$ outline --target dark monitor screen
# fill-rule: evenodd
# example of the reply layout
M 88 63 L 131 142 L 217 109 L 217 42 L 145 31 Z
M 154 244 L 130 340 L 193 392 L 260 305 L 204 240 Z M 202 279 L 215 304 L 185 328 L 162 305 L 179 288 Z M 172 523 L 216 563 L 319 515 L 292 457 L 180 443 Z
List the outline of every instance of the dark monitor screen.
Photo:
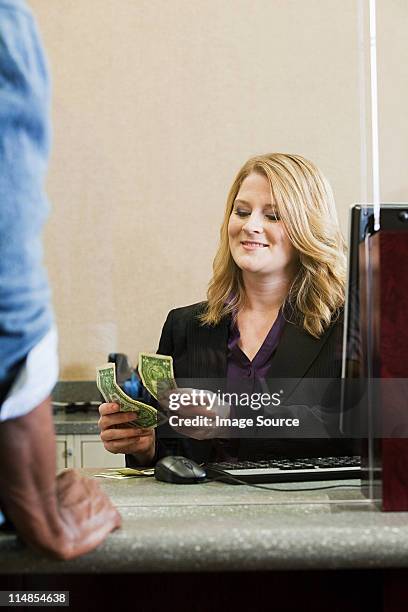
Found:
M 352 363 L 356 360 L 361 360 L 361 348 L 359 318 L 360 312 L 360 246 L 364 241 L 365 236 L 369 233 L 372 233 L 373 223 L 373 207 L 364 205 L 357 204 L 351 207 L 349 219 L 348 252 L 348 262 L 346 296 L 343 345 L 343 354 L 342 377 L 346 378 L 352 375 Z

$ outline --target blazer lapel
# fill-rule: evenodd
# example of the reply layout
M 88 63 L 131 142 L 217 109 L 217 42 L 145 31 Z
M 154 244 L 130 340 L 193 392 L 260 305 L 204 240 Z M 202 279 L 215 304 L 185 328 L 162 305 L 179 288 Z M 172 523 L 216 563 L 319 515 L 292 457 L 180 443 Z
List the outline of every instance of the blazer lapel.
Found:
M 227 347 L 230 317 L 224 317 L 222 321 L 215 327 L 203 326 L 194 318 L 190 323 L 187 333 L 188 352 L 191 357 L 189 367 L 189 374 L 190 378 L 226 378 L 227 368 Z
M 271 361 L 271 364 L 265 379 L 290 379 L 284 384 L 285 390 L 285 397 L 288 399 L 300 382 L 305 376 L 308 370 L 319 354 L 330 335 L 332 328 L 328 329 L 318 340 L 297 326 L 292 323 L 286 323 L 277 349 Z
M 328 329 L 318 340 L 292 323 L 286 323 L 277 349 L 273 357 L 266 376 L 266 380 L 289 379 L 285 384 L 285 394 L 287 399 L 305 376 L 308 370 L 319 354 L 332 332 L 332 328 Z M 187 326 L 187 341 L 189 360 L 187 367 L 188 377 L 192 379 L 226 379 L 227 371 L 227 347 L 230 321 L 232 317 L 225 317 L 216 327 L 201 326 L 196 317 L 192 317 Z

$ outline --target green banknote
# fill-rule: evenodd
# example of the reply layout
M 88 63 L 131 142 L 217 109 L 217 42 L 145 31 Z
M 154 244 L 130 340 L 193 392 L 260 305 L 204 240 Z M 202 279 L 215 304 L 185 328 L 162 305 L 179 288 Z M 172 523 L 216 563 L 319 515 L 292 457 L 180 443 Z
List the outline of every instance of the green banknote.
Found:
M 173 361 L 171 356 L 145 353 L 139 353 L 139 360 L 138 371 L 143 383 L 145 387 L 155 399 L 158 399 L 158 391 L 162 392 L 166 389 L 177 389 L 177 384 L 175 380 L 173 369 Z
M 114 479 L 118 479 L 141 478 L 155 475 L 154 474 L 154 468 L 144 468 L 136 469 L 124 467 L 122 468 L 112 468 L 97 474 L 93 474 L 94 477 L 98 477 Z
M 114 402 L 118 404 L 122 412 L 135 412 L 135 420 L 131 422 L 131 426 L 143 428 L 155 428 L 163 419 L 156 409 L 142 402 L 135 400 L 127 395 L 119 386 L 116 381 L 115 363 L 109 363 L 97 368 L 97 373 L 96 382 L 98 388 L 106 402 Z

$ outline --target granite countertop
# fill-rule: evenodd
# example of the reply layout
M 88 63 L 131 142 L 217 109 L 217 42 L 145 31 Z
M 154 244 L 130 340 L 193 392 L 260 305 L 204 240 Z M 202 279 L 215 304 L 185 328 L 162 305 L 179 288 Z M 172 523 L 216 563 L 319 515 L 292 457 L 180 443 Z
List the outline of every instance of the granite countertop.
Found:
M 97 424 L 99 417 L 98 406 L 103 400 L 96 386 L 95 381 L 59 381 L 53 390 L 52 395 L 54 417 L 55 431 L 57 435 L 82 434 L 99 434 L 99 430 Z
M 54 414 L 55 433 L 58 435 L 79 434 L 99 434 L 98 422 L 99 414 L 97 410 L 92 410 L 88 412 L 80 412 L 68 413 L 68 414 L 61 410 L 57 410 Z
M 101 485 L 118 507 L 123 518 L 123 527 L 112 534 L 98 549 L 81 558 L 67 562 L 49 561 L 28 550 L 12 534 L 1 534 L 0 539 L 0 557 L 5 561 L 0 572 L 7 573 L 155 572 L 302 569 L 326 569 L 408 567 L 408 513 L 381 513 L 364 498 L 359 489 L 353 488 L 301 491 L 305 486 L 316 487 L 336 483 L 296 483 L 280 485 L 286 491 L 267 491 L 247 486 L 237 486 L 214 482 L 198 485 L 173 485 L 159 482 L 151 478 L 121 480 L 98 479 Z M 99 472 L 94 470 L 82 470 L 89 475 Z M 360 481 L 345 481 L 350 485 Z

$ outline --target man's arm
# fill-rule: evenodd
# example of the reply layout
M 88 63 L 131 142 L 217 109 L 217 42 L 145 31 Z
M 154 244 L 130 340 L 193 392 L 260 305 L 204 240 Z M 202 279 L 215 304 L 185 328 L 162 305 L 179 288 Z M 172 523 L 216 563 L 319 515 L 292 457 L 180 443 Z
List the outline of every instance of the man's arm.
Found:
M 13 523 L 22 539 L 33 548 L 60 559 L 69 559 L 90 551 L 103 541 L 110 531 L 120 526 L 120 515 L 95 481 L 83 477 L 73 470 L 65 471 L 56 478 L 55 438 L 50 401 L 48 398 L 27 415 L 0 423 L 0 500 L 2 508 Z

